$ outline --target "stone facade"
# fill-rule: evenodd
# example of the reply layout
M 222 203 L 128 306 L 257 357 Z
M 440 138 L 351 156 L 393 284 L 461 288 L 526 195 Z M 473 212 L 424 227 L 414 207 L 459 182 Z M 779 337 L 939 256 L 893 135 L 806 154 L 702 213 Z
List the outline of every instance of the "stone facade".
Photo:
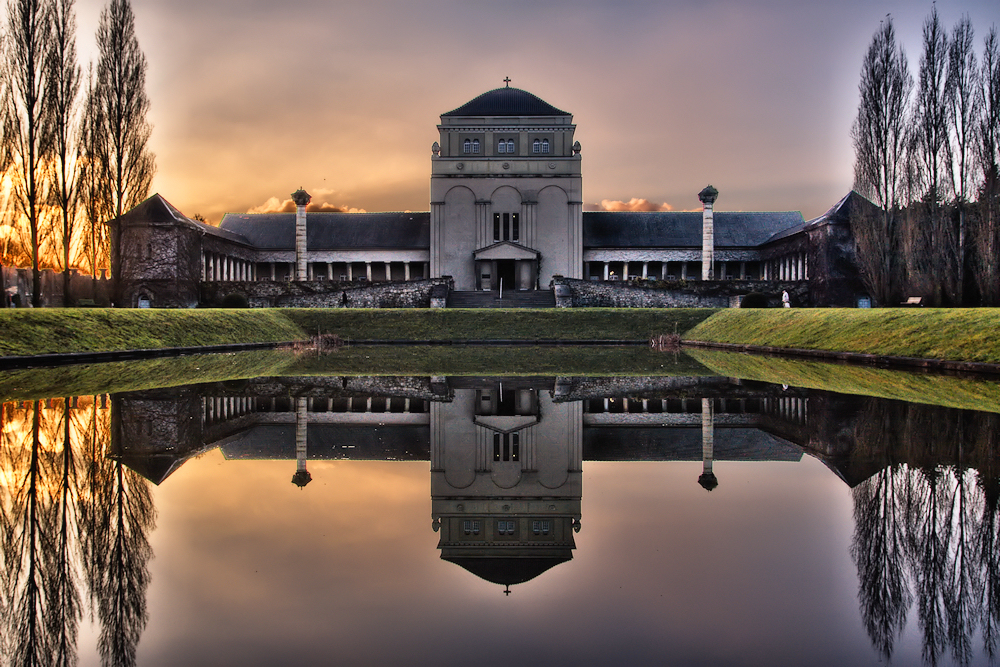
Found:
M 813 305 L 808 281 L 588 281 L 556 277 L 553 281 L 557 298 L 557 307 L 671 308 L 675 307 L 692 308 L 724 308 L 738 305 L 736 299 L 752 292 L 758 292 L 767 296 L 770 307 L 782 307 L 782 291 L 788 291 L 793 306 L 804 307 Z
M 799 211 L 747 212 L 715 210 L 719 191 L 710 185 L 698 194 L 703 210 L 646 212 L 583 211 L 581 149 L 572 115 L 523 90 L 508 87 L 492 90 L 441 116 L 430 164 L 430 211 L 351 214 L 307 211 L 310 195 L 301 189 L 293 193 L 296 213 L 226 214 L 218 228 L 188 219 L 157 194 L 114 223 L 113 266 L 121 266 L 116 303 L 123 306 L 188 307 L 219 304 L 227 294 L 243 294 L 254 307 L 445 307 L 448 290 L 506 292 L 557 289 L 557 305 L 634 307 L 729 306 L 751 290 L 774 296 L 788 290 L 797 306 L 854 306 L 865 292 L 858 275 L 848 213 L 852 206 L 868 204 L 854 192 L 818 219 L 806 222 Z M 559 282 L 586 279 L 588 284 Z
M 201 283 L 201 302 L 206 305 L 222 305 L 227 295 L 236 294 L 246 297 L 249 307 L 340 308 L 424 308 L 431 307 L 432 292 L 436 286 L 449 287 L 449 278 L 441 279 L 363 284 L 320 281 L 251 281 L 232 282 L 218 281 Z

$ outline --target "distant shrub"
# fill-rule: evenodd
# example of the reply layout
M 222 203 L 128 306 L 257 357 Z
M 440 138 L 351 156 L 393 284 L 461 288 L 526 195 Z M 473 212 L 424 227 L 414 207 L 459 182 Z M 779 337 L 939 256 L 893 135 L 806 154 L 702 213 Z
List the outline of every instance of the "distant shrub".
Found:
M 740 304 L 740 308 L 768 308 L 768 302 L 767 298 L 764 294 L 756 292 L 751 292 L 744 296 Z
M 249 303 L 247 298 L 244 294 L 238 293 L 230 293 L 225 296 L 222 301 L 221 307 L 226 308 L 243 308 L 241 309 L 249 308 Z

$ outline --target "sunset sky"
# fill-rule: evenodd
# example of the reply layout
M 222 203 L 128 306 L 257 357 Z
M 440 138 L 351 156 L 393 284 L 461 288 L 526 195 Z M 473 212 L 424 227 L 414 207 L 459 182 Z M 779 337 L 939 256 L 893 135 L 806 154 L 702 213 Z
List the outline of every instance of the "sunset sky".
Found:
M 274 209 L 301 185 L 321 204 L 371 211 L 428 210 L 430 157 L 440 115 L 511 78 L 512 83 L 573 114 L 583 151 L 584 199 L 590 209 L 609 202 L 643 199 L 680 210 L 698 207 L 697 192 L 709 182 L 721 190 L 717 210 L 801 210 L 807 219 L 819 215 L 851 188 L 853 155 L 848 133 L 857 107 L 857 86 L 862 56 L 881 19 L 891 12 L 914 72 L 918 66 L 920 27 L 932 5 L 907 1 L 839 0 L 835 2 L 695 0 L 510 0 L 503 2 L 440 0 L 286 0 L 133 0 L 140 43 L 149 61 L 148 89 L 158 170 L 152 187 L 188 215 L 200 214 L 216 223 L 223 213 Z M 976 30 L 977 56 L 990 25 L 1000 25 L 1000 2 L 940 0 L 937 7 L 948 29 L 967 11 Z M 78 0 L 78 41 L 84 70 L 92 56 L 101 0 Z

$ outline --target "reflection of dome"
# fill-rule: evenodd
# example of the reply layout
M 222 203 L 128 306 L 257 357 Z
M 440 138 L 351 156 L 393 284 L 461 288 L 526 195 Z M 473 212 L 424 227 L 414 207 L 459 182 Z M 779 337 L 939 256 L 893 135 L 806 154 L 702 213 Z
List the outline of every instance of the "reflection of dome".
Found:
M 462 556 L 442 557 L 443 559 L 461 566 L 473 574 L 489 582 L 505 586 L 509 586 L 526 582 L 538 576 L 554 566 L 572 559 L 572 555 L 567 548 L 565 555 L 541 557 L 468 557 Z
M 306 485 L 312 480 L 311 475 L 308 471 L 304 470 L 299 470 L 294 473 L 292 480 L 291 479 L 292 483 L 302 488 Z
M 718 486 L 718 482 L 714 473 L 709 472 L 699 475 L 698 482 L 702 487 L 708 491 L 711 491 Z

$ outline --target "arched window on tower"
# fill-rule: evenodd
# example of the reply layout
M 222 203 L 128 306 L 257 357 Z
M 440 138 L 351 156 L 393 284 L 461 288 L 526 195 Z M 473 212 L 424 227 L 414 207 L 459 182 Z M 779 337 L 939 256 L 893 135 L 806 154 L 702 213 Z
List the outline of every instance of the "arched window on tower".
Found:
M 507 148 L 507 153 L 511 153 L 511 154 L 515 152 L 514 145 L 514 141 L 512 140 L 507 140 L 506 144 Z
M 471 153 L 472 149 L 472 144 L 471 140 L 467 139 L 464 141 L 463 148 L 463 153 L 467 154 Z
M 507 144 L 505 140 L 501 138 L 498 142 L 497 152 L 500 153 L 506 153 L 506 148 Z
M 480 140 L 476 139 L 472 141 L 472 153 L 475 154 L 479 154 L 480 152 Z
M 541 152 L 547 155 L 550 151 L 550 145 L 548 139 L 544 139 L 543 141 L 542 139 Z
M 532 151 L 534 153 L 540 153 L 541 151 L 541 141 L 537 139 L 533 140 Z

